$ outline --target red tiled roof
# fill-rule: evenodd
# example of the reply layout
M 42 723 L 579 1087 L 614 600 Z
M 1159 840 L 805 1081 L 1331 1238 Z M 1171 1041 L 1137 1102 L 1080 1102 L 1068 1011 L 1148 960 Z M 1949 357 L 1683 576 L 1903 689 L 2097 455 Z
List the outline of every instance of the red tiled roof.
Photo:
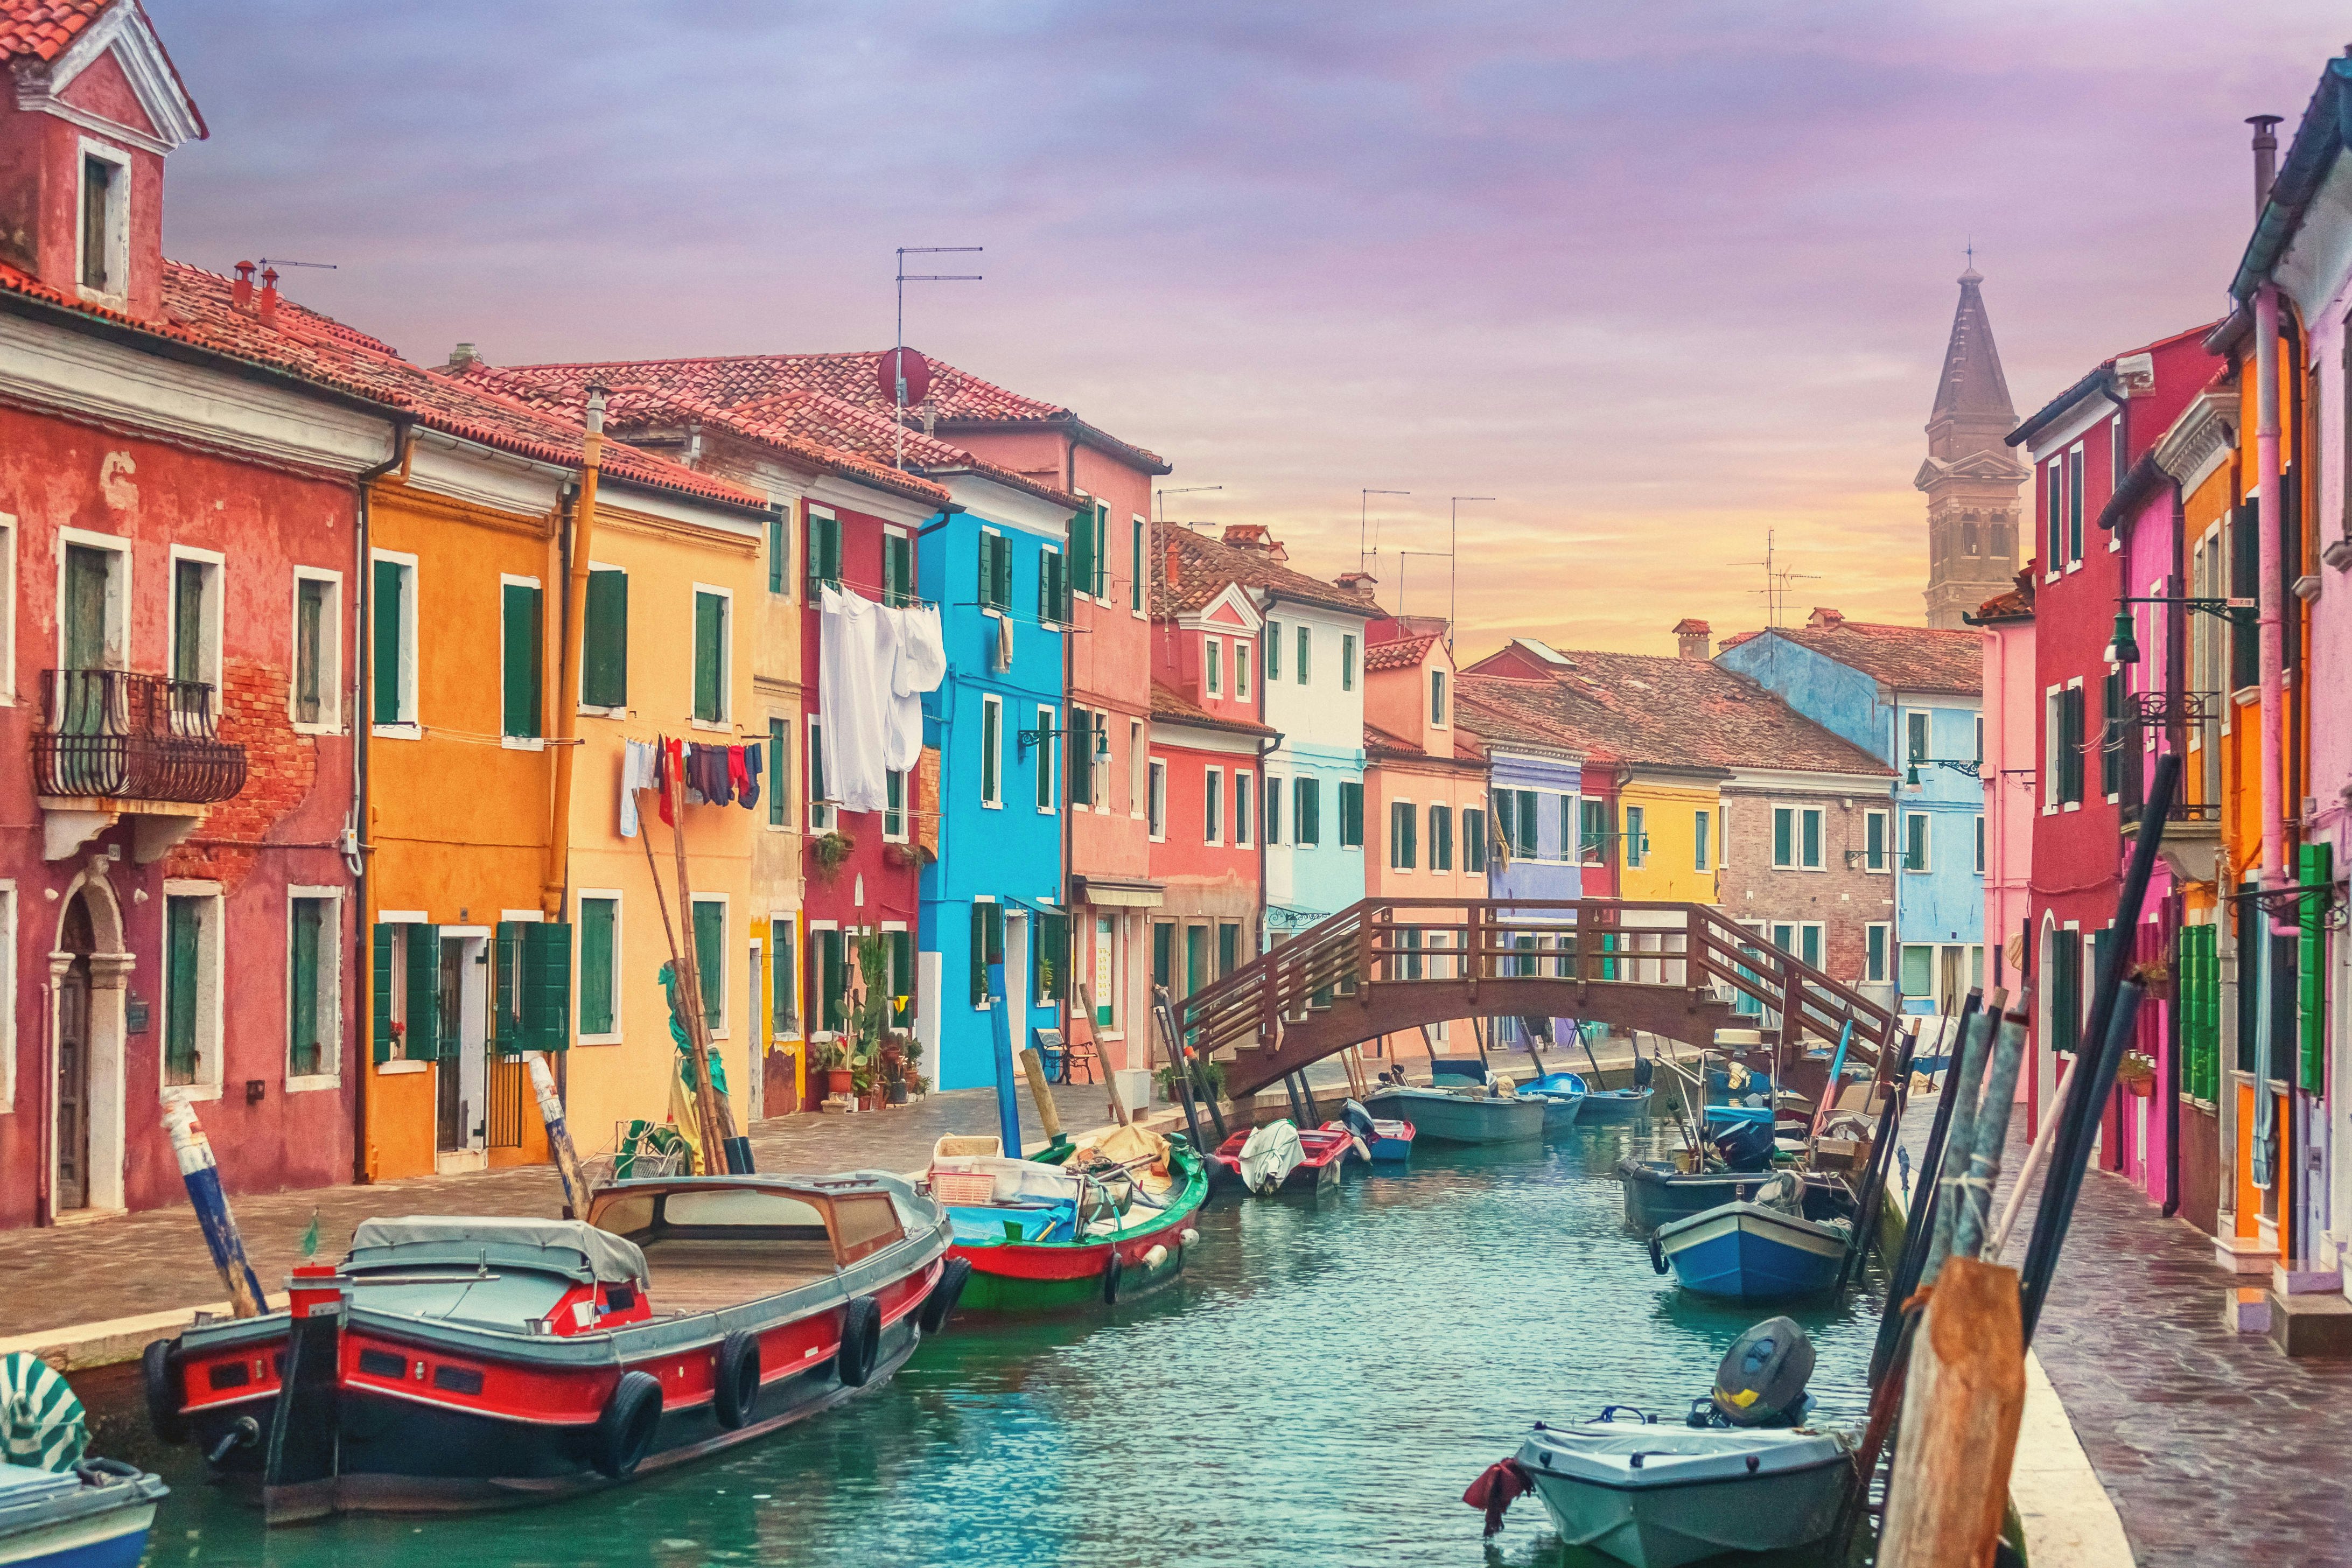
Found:
M 1552 721 L 1552 712 L 1559 705 L 1559 696 L 1548 683 L 1466 674 L 1455 678 L 1454 721 L 1458 730 L 1479 738 L 1485 744 L 1515 743 L 1570 752 L 1583 752 L 1588 749 Z
M 1416 668 L 1432 647 L 1441 640 L 1433 635 L 1371 642 L 1363 654 L 1366 671 Z
M 1176 524 L 1153 524 L 1150 557 L 1153 615 L 1164 617 L 1204 607 L 1230 584 L 1267 591 L 1291 600 L 1349 613 L 1379 616 L 1381 610 L 1372 599 L 1294 570 L 1261 552 L 1231 546 Z M 1171 545 L 1179 555 L 1178 583 L 1171 587 L 1167 580 L 1167 555 Z
M 104 11 L 111 0 L 0 0 L 0 58 L 33 58 L 45 61 L 54 60 Z
M 152 321 L 79 301 L 17 270 L 0 264 L 0 290 L 110 321 L 367 401 L 446 434 L 556 465 L 577 465 L 582 457 L 586 431 L 577 424 L 492 392 L 430 374 L 399 357 L 387 344 L 344 324 L 281 298 L 273 325 L 233 304 L 231 279 L 166 258 L 161 278 L 163 317 Z M 604 448 L 604 477 L 729 503 L 762 507 L 764 497 L 614 442 Z
M 1974 632 L 1840 620 L 1829 625 L 1774 628 L 1771 633 L 1862 671 L 1886 687 L 1906 690 L 1971 695 L 1981 693 L 1982 643 Z M 1727 638 L 1723 647 L 1738 646 Z
M 1236 716 L 1213 713 L 1193 703 L 1171 689 L 1154 681 L 1151 689 L 1150 715 L 1155 719 L 1257 735 L 1273 735 L 1278 732 L 1256 721 Z
M 2034 575 L 2038 562 L 2030 559 L 2015 578 L 2015 586 L 2008 592 L 1985 601 L 1975 613 L 1975 618 L 1981 622 L 2032 619 L 2034 612 Z
M 569 374 L 611 384 L 621 380 L 669 386 L 725 408 L 791 391 L 814 391 L 895 417 L 896 409 L 883 395 L 876 374 L 882 350 L 848 353 L 735 355 L 645 361 L 588 362 L 522 368 Z M 1143 466 L 1164 471 L 1166 465 L 1155 455 L 1087 426 L 1071 410 L 1015 394 L 934 358 L 928 402 L 940 421 L 951 425 L 1062 424 L 1078 427 L 1095 442 Z

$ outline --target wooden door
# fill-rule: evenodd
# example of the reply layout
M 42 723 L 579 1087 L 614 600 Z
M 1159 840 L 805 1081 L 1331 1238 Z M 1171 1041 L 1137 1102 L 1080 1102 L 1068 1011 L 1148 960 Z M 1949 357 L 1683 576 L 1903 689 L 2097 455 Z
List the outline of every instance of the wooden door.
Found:
M 90 972 L 88 955 L 94 946 L 94 933 L 85 904 L 78 895 L 68 910 L 60 935 L 61 949 L 76 955 L 59 986 L 58 1008 L 58 1074 L 55 1094 L 58 1210 L 87 1208 L 89 1199 L 89 1127 Z
M 446 937 L 439 942 L 437 1003 L 434 1018 L 436 1068 L 436 1149 L 446 1152 L 468 1148 L 461 1057 L 463 1034 L 461 1007 L 464 940 Z

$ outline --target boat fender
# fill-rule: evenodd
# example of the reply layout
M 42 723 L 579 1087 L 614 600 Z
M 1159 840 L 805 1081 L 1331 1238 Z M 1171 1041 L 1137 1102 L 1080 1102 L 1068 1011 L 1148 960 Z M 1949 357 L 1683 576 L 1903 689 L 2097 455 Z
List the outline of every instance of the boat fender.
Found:
M 945 1263 L 940 1279 L 925 1300 L 918 1323 L 925 1338 L 935 1337 L 942 1332 L 972 1271 L 971 1263 L 963 1258 L 950 1258 Z
M 642 1371 L 628 1371 L 622 1375 L 591 1431 L 591 1462 L 596 1470 L 608 1479 L 621 1479 L 630 1476 L 651 1450 L 656 1436 L 662 1410 L 662 1392 L 659 1380 Z
M 721 1343 L 716 1356 L 713 1409 L 720 1426 L 730 1431 L 747 1425 L 754 1415 L 761 1384 L 761 1350 L 758 1336 L 746 1329 L 730 1332 Z
M 157 1440 L 168 1446 L 178 1446 L 187 1441 L 188 1433 L 183 1418 L 179 1368 L 177 1364 L 179 1340 L 156 1340 L 146 1346 L 142 1360 L 143 1393 L 150 1426 Z
M 1656 1234 L 1653 1233 L 1648 1241 L 1650 1257 L 1654 1271 L 1661 1275 L 1666 1274 L 1670 1268 Z
M 1179 1239 L 1181 1245 L 1187 1248 L 1200 1244 L 1201 1235 L 1197 1228 L 1188 1227 L 1181 1232 Z
M 872 1375 L 878 1361 L 881 1312 L 878 1303 L 871 1295 L 851 1299 L 845 1315 L 840 1349 L 836 1352 L 836 1374 L 844 1387 L 863 1386 Z
M 1145 1253 L 1141 1260 L 1146 1268 L 1155 1270 L 1164 1263 L 1168 1256 L 1168 1248 L 1163 1245 L 1156 1245 Z
M 1123 1258 L 1115 1247 L 1108 1256 L 1103 1269 L 1102 1300 L 1105 1305 L 1117 1305 L 1123 1269 Z

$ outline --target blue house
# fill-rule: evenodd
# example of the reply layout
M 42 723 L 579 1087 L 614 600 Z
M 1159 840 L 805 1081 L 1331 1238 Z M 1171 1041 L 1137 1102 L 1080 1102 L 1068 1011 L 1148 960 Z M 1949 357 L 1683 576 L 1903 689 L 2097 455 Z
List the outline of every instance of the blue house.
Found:
M 1885 915 L 1869 928 L 1864 987 L 1914 1013 L 1956 1014 L 1968 988 L 1983 983 L 1984 784 L 1976 774 L 1982 755 L 1981 641 L 1978 633 L 1850 622 L 1832 610 L 1816 609 L 1804 627 L 1779 628 L 1724 640 L 1715 662 L 1767 686 L 1807 717 L 1886 761 L 1898 775 L 1889 799 L 1866 805 L 1860 868 L 1887 878 Z
M 925 527 L 919 554 L 918 592 L 940 610 L 947 669 L 938 689 L 923 698 L 925 746 L 937 753 L 937 788 L 919 790 L 918 809 L 936 807 L 937 817 L 916 839 L 934 855 L 920 873 L 917 1027 L 929 1071 L 942 1090 L 994 1085 L 995 1026 L 987 984 L 987 963 L 1003 959 L 1011 1038 L 1016 1050 L 1031 1043 L 1032 1027 L 1055 1026 L 1067 988 L 1070 942 L 1066 910 L 1060 905 L 1068 747 L 1091 743 L 1066 731 L 1064 643 L 1072 608 L 1065 544 L 1075 502 L 1001 471 L 977 465 L 967 471 L 929 470 L 963 509 L 936 517 Z
M 1574 900 L 1581 897 L 1587 832 L 1581 801 L 1582 759 L 1563 735 L 1546 731 L 1538 716 L 1528 712 L 1523 683 L 1469 675 L 1458 680 L 1455 721 L 1483 743 L 1488 763 L 1489 850 L 1486 862 L 1487 896 L 1500 899 Z M 1517 1018 L 1504 1018 L 1496 1023 L 1501 1044 L 1524 1046 L 1524 1026 Z M 1564 927 L 1573 923 L 1568 910 L 1556 918 Z M 1536 921 L 1545 917 L 1529 911 L 1518 918 Z M 1518 962 L 1531 966 L 1543 961 L 1532 957 Z M 1538 939 L 1522 937 L 1521 943 L 1533 946 Z

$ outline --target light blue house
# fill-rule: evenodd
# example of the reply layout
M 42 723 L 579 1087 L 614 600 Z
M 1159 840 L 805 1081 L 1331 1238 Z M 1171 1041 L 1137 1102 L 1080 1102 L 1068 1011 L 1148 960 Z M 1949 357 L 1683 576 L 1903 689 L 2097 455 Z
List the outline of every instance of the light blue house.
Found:
M 987 985 L 987 963 L 1001 956 L 1004 969 L 1009 1032 L 1015 1051 L 1029 1044 L 1031 1026 L 1053 1026 L 1068 985 L 1069 933 L 1060 898 L 1068 747 L 1090 743 L 1066 731 L 1064 640 L 1071 611 L 1065 548 L 1073 507 L 993 470 L 950 472 L 933 468 L 928 476 L 946 485 L 961 510 L 937 517 L 925 528 L 919 553 L 918 593 L 940 609 L 947 670 L 938 689 L 923 697 L 925 745 L 938 752 L 936 800 L 921 790 L 916 811 L 937 810 L 933 825 L 909 824 L 911 843 L 935 847 L 920 875 L 918 1032 L 938 1089 L 951 1089 L 995 1085 L 995 1027 Z
M 1917 1013 L 1955 1014 L 1969 988 L 1983 982 L 1984 784 L 1977 775 L 1982 753 L 1981 641 L 1978 633 L 1850 622 L 1832 610 L 1816 610 L 1805 627 L 1772 629 L 1724 642 L 1715 661 L 1770 688 L 1803 715 L 1884 759 L 1898 774 L 1889 799 L 1866 805 L 1858 868 L 1888 879 L 1883 915 L 1868 926 L 1864 988 Z
M 1582 896 L 1587 848 L 1598 863 L 1602 845 L 1589 831 L 1581 797 L 1582 759 L 1563 735 L 1547 731 L 1517 689 L 1528 684 L 1474 676 L 1463 678 L 1457 685 L 1456 722 L 1481 741 L 1488 762 L 1487 896 L 1495 898 L 1572 900 Z M 1504 1018 L 1496 1024 L 1500 1043 L 1524 1047 L 1524 1026 L 1517 1018 Z M 1515 918 L 1533 921 L 1546 918 L 1530 910 Z M 1529 967 L 1545 962 L 1532 955 L 1517 962 Z M 1572 920 L 1564 910 L 1556 918 L 1565 926 Z M 1528 935 L 1521 942 L 1533 948 L 1539 939 Z

